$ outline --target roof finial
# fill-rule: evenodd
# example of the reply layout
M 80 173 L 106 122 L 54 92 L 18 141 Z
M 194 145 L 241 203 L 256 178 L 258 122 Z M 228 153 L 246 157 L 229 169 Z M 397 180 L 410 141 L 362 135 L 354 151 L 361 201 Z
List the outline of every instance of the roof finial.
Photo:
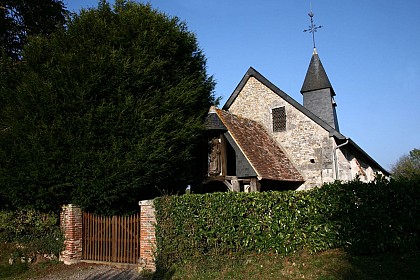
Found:
M 308 15 L 310 18 L 311 24 L 308 29 L 306 29 L 302 32 L 307 32 L 312 33 L 313 44 L 314 50 L 316 49 L 315 40 L 315 32 L 317 32 L 317 29 L 322 28 L 322 26 L 316 26 L 314 23 L 313 18 L 314 14 L 312 11 L 311 1 L 310 4 L 310 13 L 309 11 Z

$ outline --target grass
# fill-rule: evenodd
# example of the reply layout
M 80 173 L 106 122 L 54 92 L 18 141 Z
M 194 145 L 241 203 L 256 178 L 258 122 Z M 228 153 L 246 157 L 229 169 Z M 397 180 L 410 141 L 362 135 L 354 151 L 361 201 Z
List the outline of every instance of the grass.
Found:
M 287 280 L 304 279 L 327 280 L 349 280 L 358 279 L 363 280 L 420 279 L 420 253 L 404 254 L 389 253 L 373 256 L 357 256 L 351 255 L 342 250 L 337 249 L 315 254 L 301 253 L 286 257 L 281 257 L 277 255 L 267 253 L 257 254 L 229 255 L 221 257 L 209 256 L 199 256 L 174 265 L 170 270 L 163 273 L 156 273 L 152 279 L 169 279 L 173 280 L 190 279 L 198 280 L 213 279 L 242 279 L 253 280 L 283 279 Z M 73 269 L 77 269 L 77 266 L 66 266 L 57 262 L 43 262 L 36 264 L 15 263 L 11 266 L 8 262 L 12 249 L 4 244 L 0 244 L 0 280 L 23 280 L 38 277 L 52 273 L 65 273 Z M 153 277 L 146 277 L 143 279 L 150 279 Z
M 314 254 L 302 253 L 287 257 L 282 257 L 270 254 L 239 255 L 235 255 L 221 257 L 198 257 L 173 266 L 171 270 L 167 271 L 164 275 L 155 275 L 155 279 L 170 279 L 174 280 L 183 279 L 192 279 L 196 280 L 205 279 L 245 279 L 249 280 L 282 279 L 290 280 L 299 279 L 338 280 L 355 279 L 366 280 L 379 279 L 383 280 L 392 279 L 420 279 L 420 261 L 419 254 L 384 254 L 376 256 L 352 256 L 342 250 L 330 250 L 325 252 Z
M 4 243 L 0 243 L 0 280 L 23 280 L 31 278 L 38 276 L 46 275 L 52 271 L 63 269 L 66 267 L 57 261 L 45 261 L 34 264 L 23 263 L 19 261 L 19 257 L 11 266 L 9 263 L 9 259 L 13 254 L 16 251 L 14 247 L 9 244 Z
M 9 259 L 13 252 L 13 249 L 8 245 L 4 243 L 0 243 L 0 279 L 14 279 L 20 275 L 26 273 L 28 270 L 28 265 L 25 263 L 16 263 L 12 265 L 9 264 Z

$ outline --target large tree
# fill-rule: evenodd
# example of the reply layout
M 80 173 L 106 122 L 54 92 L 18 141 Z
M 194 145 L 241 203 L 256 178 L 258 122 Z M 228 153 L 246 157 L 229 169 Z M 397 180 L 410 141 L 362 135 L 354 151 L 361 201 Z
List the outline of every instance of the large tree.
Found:
M 391 170 L 391 172 L 394 178 L 404 178 L 411 179 L 416 178 L 414 177 L 420 178 L 420 150 L 418 149 L 414 149 L 410 151 L 408 155 L 405 155 L 401 156 L 393 166 Z
M 52 33 L 58 28 L 63 27 L 65 20 L 66 11 L 62 0 L 0 0 L 0 46 L 4 53 L 0 53 L 0 56 L 5 55 L 16 60 L 21 58 L 22 49 L 27 41 L 28 37 L 39 34 L 48 35 Z
M 205 58 L 198 45 L 196 38 L 178 18 L 170 17 L 155 10 L 149 5 L 138 4 L 130 1 L 118 1 L 113 8 L 103 0 L 96 9 L 82 10 L 79 15 L 73 15 L 66 28 L 48 37 L 33 37 L 24 51 L 23 60 L 15 71 L 1 78 L 5 85 L 0 88 L 5 100 L 1 110 L 0 145 L 0 194 L 10 207 L 31 206 L 50 208 L 68 202 L 77 203 L 86 209 L 109 214 L 137 208 L 137 200 L 149 198 L 155 194 L 158 189 L 170 192 L 193 181 L 197 148 L 202 130 L 202 122 L 210 105 L 216 102 L 213 93 L 214 83 L 212 77 L 207 76 Z M 1 69 L 7 69 L 7 61 L 2 61 Z

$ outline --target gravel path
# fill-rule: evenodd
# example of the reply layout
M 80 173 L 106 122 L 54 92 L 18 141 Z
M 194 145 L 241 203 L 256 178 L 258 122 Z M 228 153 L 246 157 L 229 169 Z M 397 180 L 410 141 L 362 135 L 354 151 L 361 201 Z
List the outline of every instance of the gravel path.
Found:
M 100 265 L 78 265 L 74 266 L 70 266 L 65 269 L 57 271 L 52 271 L 49 275 L 38 278 L 30 279 L 33 280 L 141 280 L 148 279 L 140 277 L 137 271 L 132 269 L 121 268 L 117 268 L 112 266 Z

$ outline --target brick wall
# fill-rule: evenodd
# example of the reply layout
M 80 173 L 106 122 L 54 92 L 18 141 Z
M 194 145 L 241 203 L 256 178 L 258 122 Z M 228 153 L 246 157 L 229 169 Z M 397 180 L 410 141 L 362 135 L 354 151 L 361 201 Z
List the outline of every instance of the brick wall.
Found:
M 140 270 L 149 270 L 154 271 L 156 270 L 154 253 L 156 248 L 156 240 L 155 229 L 156 221 L 154 205 L 152 200 L 139 201 L 141 225 L 140 234 L 141 241 L 140 246 Z
M 72 204 L 63 206 L 60 216 L 60 224 L 65 238 L 64 245 L 64 249 L 61 253 L 60 258 L 61 261 L 68 265 L 82 261 L 82 248 L 83 244 L 82 223 L 82 210 L 78 207 Z M 154 206 L 152 200 L 139 201 L 140 211 L 140 247 L 139 270 L 149 270 L 154 271 L 156 270 L 155 261 L 155 250 L 156 246 L 155 227 L 156 222 Z
M 60 224 L 65 238 L 64 245 L 64 250 L 61 254 L 59 259 L 68 265 L 80 262 L 82 258 L 82 213 L 81 209 L 74 205 L 70 204 L 62 207 L 62 210 L 60 216 Z

